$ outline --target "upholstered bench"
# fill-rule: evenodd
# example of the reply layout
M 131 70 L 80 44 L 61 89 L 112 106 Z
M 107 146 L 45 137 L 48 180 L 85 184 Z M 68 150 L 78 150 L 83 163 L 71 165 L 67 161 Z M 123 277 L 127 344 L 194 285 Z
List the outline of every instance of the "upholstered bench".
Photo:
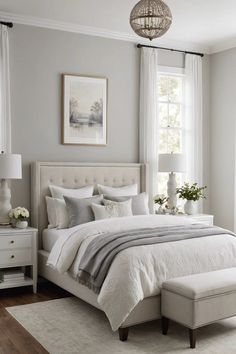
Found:
M 205 273 L 191 275 L 173 279 L 167 281 L 162 284 L 161 302 L 162 320 L 162 331 L 165 336 L 168 331 L 169 319 L 177 322 L 189 328 L 190 347 L 195 349 L 196 343 L 196 329 L 203 326 L 210 324 L 219 320 L 231 317 L 236 315 L 236 267 L 222 270 Z

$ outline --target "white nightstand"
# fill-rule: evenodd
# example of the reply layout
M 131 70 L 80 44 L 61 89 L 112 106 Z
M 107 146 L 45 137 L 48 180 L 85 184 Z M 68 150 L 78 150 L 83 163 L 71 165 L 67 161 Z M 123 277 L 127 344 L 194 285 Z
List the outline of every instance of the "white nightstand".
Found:
M 4 289 L 8 288 L 26 286 L 32 285 L 34 293 L 38 292 L 37 291 L 37 236 L 38 230 L 30 227 L 26 229 L 20 229 L 9 227 L 0 227 L 0 272 L 5 268 L 22 267 L 27 274 L 25 274 L 25 278 L 20 281 L 4 282 L 0 282 L 0 289 Z
M 183 217 L 187 217 L 195 220 L 195 221 L 210 225 L 211 226 L 213 225 L 214 219 L 214 215 L 204 214 L 200 214 L 190 215 L 180 214 L 182 215 L 178 215 L 176 216 Z

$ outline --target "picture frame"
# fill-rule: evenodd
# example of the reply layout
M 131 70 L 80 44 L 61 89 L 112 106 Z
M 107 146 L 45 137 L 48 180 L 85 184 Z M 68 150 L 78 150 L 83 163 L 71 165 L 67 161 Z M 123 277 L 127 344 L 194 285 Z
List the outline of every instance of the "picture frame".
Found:
M 107 142 L 107 78 L 68 74 L 62 74 L 63 90 L 63 106 L 62 129 L 62 144 L 67 145 L 86 145 L 105 146 Z

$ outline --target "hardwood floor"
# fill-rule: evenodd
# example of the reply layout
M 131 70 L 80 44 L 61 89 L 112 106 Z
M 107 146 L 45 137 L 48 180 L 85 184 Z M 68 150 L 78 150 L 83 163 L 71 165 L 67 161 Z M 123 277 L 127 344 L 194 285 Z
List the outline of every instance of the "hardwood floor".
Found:
M 51 283 L 46 282 L 39 285 L 37 294 L 33 294 L 32 287 L 17 288 L 0 291 L 0 354 L 44 354 L 48 353 L 15 319 L 5 310 L 5 307 L 27 304 L 44 301 L 71 296 L 69 293 Z

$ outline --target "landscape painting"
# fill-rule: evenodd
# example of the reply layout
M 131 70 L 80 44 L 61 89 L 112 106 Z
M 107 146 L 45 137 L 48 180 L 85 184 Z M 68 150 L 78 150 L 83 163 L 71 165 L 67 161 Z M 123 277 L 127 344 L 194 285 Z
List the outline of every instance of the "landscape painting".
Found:
M 63 144 L 101 145 L 106 145 L 106 130 L 107 84 L 107 78 L 98 78 L 70 75 L 63 75 L 64 106 L 63 113 Z

